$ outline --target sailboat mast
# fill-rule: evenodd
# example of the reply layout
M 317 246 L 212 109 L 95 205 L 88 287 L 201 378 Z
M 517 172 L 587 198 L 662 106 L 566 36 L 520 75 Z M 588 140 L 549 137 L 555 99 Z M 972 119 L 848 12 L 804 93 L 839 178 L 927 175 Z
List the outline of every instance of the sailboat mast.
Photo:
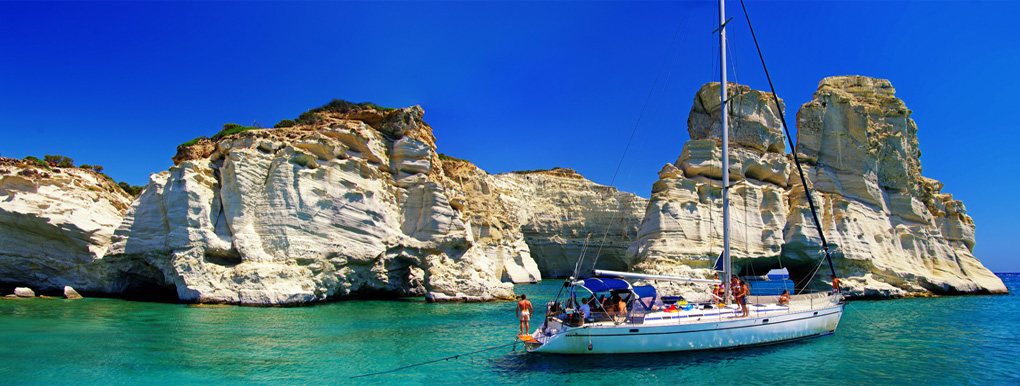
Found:
M 731 285 L 730 231 L 729 222 L 729 168 L 728 145 L 727 72 L 726 49 L 726 33 L 725 0 L 719 0 L 719 30 L 721 77 L 720 98 L 722 157 L 722 171 L 723 239 L 723 251 L 722 256 L 723 260 L 725 293 L 723 303 L 728 303 L 732 290 Z

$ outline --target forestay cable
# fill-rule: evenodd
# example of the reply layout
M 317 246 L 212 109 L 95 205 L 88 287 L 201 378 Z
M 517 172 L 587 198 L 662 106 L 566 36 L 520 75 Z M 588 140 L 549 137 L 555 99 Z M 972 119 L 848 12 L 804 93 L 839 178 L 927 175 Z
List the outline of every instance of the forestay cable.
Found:
M 784 113 L 773 85 L 759 45 L 744 4 L 744 0 L 740 0 L 748 25 L 762 64 L 776 107 L 778 114 L 789 144 L 791 148 L 791 152 L 801 180 L 811 211 L 812 217 L 814 221 L 822 243 L 823 251 L 830 268 L 832 276 L 835 277 L 836 275 L 829 251 L 828 245 L 823 232 L 822 227 L 817 215 L 815 205 L 810 190 L 809 190 L 799 158 L 786 123 Z

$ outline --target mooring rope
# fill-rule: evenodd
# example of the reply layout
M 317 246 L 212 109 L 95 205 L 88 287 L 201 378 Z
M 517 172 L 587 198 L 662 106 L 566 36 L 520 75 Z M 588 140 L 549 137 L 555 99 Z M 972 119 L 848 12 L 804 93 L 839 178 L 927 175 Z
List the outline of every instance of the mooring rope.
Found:
M 348 377 L 351 379 L 366 377 L 384 374 L 391 373 L 406 369 L 443 361 L 447 361 L 451 359 L 457 360 L 461 357 L 510 346 L 517 344 L 517 338 L 512 343 L 490 347 L 474 351 L 468 353 L 455 355 L 443 358 L 432 360 L 404 366 L 389 370 L 378 372 L 359 375 Z
M 848 302 L 846 304 L 848 305 L 863 318 L 874 327 L 879 330 L 883 330 L 875 323 L 868 318 L 862 313 L 854 307 L 853 307 L 852 303 Z

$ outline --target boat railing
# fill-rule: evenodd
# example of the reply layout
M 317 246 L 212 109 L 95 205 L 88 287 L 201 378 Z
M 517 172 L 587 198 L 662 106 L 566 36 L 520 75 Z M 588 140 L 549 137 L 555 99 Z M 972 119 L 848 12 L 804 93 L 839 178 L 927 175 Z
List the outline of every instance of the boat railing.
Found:
M 838 295 L 830 292 L 819 292 L 815 293 L 809 293 L 794 295 L 791 296 L 789 301 L 786 305 L 788 306 L 788 312 L 797 312 L 808 309 L 823 308 L 838 304 Z M 748 297 L 749 304 L 778 304 L 779 296 L 753 295 Z

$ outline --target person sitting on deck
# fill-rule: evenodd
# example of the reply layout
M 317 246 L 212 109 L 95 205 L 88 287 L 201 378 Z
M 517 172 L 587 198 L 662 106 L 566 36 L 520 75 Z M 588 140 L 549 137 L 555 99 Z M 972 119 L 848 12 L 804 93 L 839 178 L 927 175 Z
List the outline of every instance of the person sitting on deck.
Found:
M 579 309 L 583 314 L 584 319 L 588 319 L 590 317 L 591 313 L 591 308 L 589 304 L 589 300 L 588 298 L 584 298 L 583 300 L 582 298 L 582 303 Z
M 782 294 L 780 296 L 778 300 L 777 304 L 787 306 L 789 305 L 790 295 L 789 291 L 788 290 L 784 290 Z
M 607 314 L 607 316 L 611 317 L 615 315 L 615 310 L 617 301 L 615 300 L 617 295 L 612 295 L 603 299 L 602 304 L 603 311 Z
M 833 293 L 839 293 L 840 291 L 839 283 L 839 279 L 834 275 L 830 275 L 831 280 L 832 278 Z
M 618 298 L 618 300 L 616 308 L 616 312 L 618 316 L 625 317 L 627 314 L 627 307 L 626 303 L 622 298 Z

